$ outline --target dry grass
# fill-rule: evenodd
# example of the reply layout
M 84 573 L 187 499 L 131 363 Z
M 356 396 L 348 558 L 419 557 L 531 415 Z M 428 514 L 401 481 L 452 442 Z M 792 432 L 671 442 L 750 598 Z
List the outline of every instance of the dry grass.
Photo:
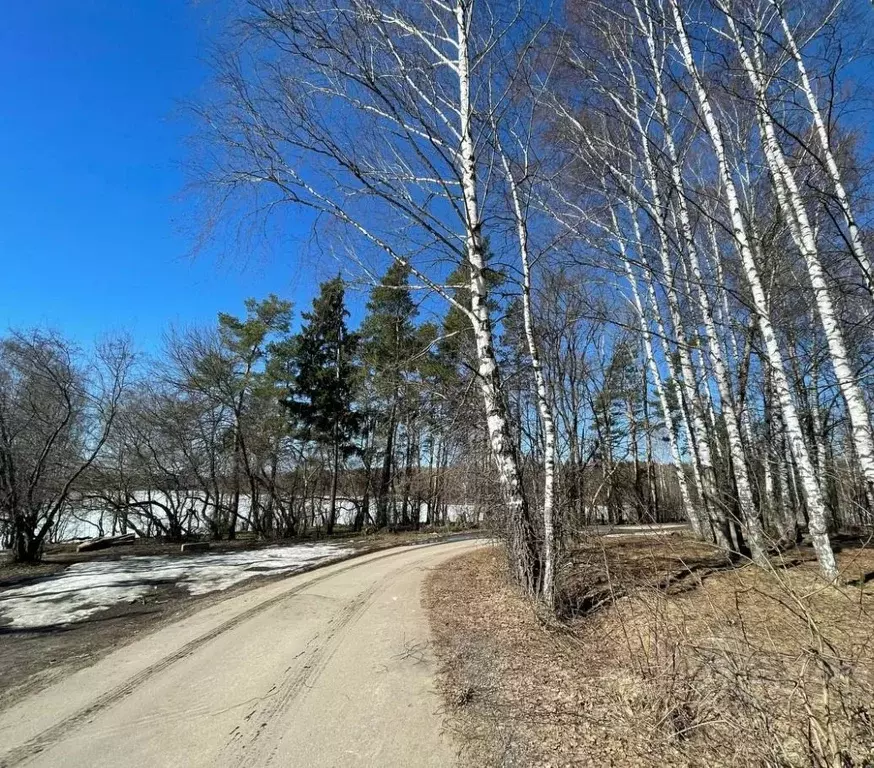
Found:
M 468 765 L 484 766 L 824 766 L 845 768 L 874 765 L 874 650 L 872 644 L 874 581 L 836 588 L 822 584 L 807 551 L 793 551 L 768 572 L 751 567 L 728 567 L 708 548 L 678 536 L 662 540 L 592 540 L 575 549 L 564 577 L 563 622 L 544 620 L 507 582 L 501 550 L 483 550 L 456 560 L 431 574 L 425 595 L 440 656 L 450 724 L 458 731 Z M 874 571 L 874 551 L 847 548 L 838 559 L 846 575 L 854 580 Z

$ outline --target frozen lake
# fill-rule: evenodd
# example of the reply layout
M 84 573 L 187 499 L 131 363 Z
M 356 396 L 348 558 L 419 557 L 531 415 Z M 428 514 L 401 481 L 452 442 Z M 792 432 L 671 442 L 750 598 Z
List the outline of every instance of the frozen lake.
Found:
M 131 494 L 136 503 L 146 506 L 148 513 L 131 506 L 126 513 L 135 529 L 151 536 L 159 534 L 153 523 L 149 529 L 149 517 L 166 520 L 165 506 L 185 511 L 185 523 L 194 533 L 207 534 L 208 529 L 203 520 L 215 515 L 214 502 L 197 491 L 179 491 L 172 500 L 161 492 L 136 491 Z M 118 528 L 118 514 L 95 501 L 88 505 L 75 505 L 64 514 L 52 539 L 56 542 L 73 541 L 124 532 Z M 354 522 L 360 502 L 349 498 L 339 498 L 336 522 L 341 525 L 350 525 Z M 473 522 L 477 514 L 475 505 L 451 504 L 447 506 L 447 517 L 451 523 L 464 519 Z M 315 515 L 317 522 L 323 525 L 329 508 L 328 500 L 321 500 L 321 504 Z M 250 512 L 250 498 L 243 494 L 240 498 L 240 516 L 247 518 Z M 422 501 L 419 511 L 419 523 L 428 521 L 428 504 Z M 376 517 L 376 502 L 371 498 L 370 509 L 371 519 Z

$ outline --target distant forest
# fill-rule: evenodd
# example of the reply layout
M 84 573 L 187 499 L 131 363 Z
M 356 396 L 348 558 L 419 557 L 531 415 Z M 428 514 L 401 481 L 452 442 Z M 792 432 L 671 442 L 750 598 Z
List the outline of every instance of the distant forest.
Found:
M 2 422 L 11 440 L 8 464 L 34 480 L 21 496 L 35 505 L 16 525 L 13 516 L 3 518 L 5 535 L 33 553 L 80 518 L 94 534 L 137 533 L 177 540 L 196 534 L 231 539 L 243 531 L 276 538 L 296 537 L 317 530 L 330 535 L 339 519 L 354 529 L 447 524 L 453 516 L 472 524 L 501 504 L 475 384 L 474 338 L 461 313 L 451 307 L 440 323 L 419 321 L 418 300 L 407 267 L 392 265 L 370 294 L 361 328 L 349 330 L 344 282 L 338 277 L 324 282 L 311 307 L 300 315 L 300 331 L 292 334 L 293 306 L 275 296 L 247 302 L 244 317 L 220 314 L 214 327 L 169 333 L 164 350 L 153 359 L 135 355 L 125 339 L 105 343 L 89 357 L 61 336 L 40 331 L 13 333 L 2 341 L 3 376 L 7 383 Z M 607 369 L 596 359 L 581 359 L 563 374 L 566 407 L 557 410 L 564 423 L 574 424 L 576 438 L 563 446 L 569 524 L 677 519 L 683 512 L 675 478 L 665 463 L 663 425 L 650 417 L 652 409 L 629 339 L 614 350 Z M 535 458 L 543 441 L 531 397 L 518 301 L 508 300 L 498 352 L 508 376 L 507 402 L 519 419 L 516 451 Z M 536 461 L 529 461 L 526 472 L 532 495 L 541 477 Z M 461 275 L 453 290 L 460 302 L 470 301 Z M 585 333 L 605 332 L 605 323 L 587 324 Z M 550 359 L 559 370 L 568 359 Z

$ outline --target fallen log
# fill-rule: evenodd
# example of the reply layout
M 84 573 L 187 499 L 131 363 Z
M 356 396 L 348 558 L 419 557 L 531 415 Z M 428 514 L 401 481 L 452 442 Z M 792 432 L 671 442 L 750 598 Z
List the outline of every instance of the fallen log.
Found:
M 122 535 L 102 537 L 93 539 L 83 542 L 77 546 L 77 552 L 85 552 L 109 548 L 115 546 L 133 544 L 135 540 L 135 533 L 122 534 Z

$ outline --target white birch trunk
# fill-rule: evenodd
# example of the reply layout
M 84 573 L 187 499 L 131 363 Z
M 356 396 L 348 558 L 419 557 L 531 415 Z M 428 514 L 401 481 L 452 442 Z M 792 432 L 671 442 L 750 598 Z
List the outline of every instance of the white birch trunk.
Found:
M 556 445 L 555 421 L 534 329 L 532 306 L 531 264 L 528 240 L 528 229 L 519 194 L 518 187 L 507 158 L 499 146 L 499 150 L 507 179 L 517 231 L 523 276 L 522 287 L 523 316 L 526 339 L 536 386 L 538 408 L 544 433 L 544 459 L 543 512 L 544 539 L 543 546 L 543 570 L 541 582 L 541 595 L 544 602 L 552 608 L 555 604 L 555 581 L 558 553 L 554 516 Z
M 701 401 L 696 383 L 696 379 L 678 301 L 672 283 L 672 274 L 667 253 L 667 237 L 662 229 L 660 233 L 659 253 L 660 261 L 666 274 L 665 294 L 667 299 L 669 317 L 673 328 L 673 335 L 676 340 L 676 350 L 679 363 L 679 378 L 689 413 L 698 455 L 701 461 L 703 489 L 709 505 L 716 506 L 720 504 L 715 477 L 715 472 L 708 437 L 708 433 L 702 412 Z M 645 255 L 641 252 L 641 260 L 646 260 Z M 663 335 L 669 339 L 663 328 Z M 653 299 L 655 299 L 655 292 L 653 287 Z
M 716 328 L 712 306 L 704 286 L 702 272 L 689 214 L 679 156 L 671 131 L 669 110 L 662 83 L 661 68 L 657 58 L 652 34 L 646 29 L 645 33 L 653 72 L 655 92 L 671 174 L 671 179 L 675 187 L 681 234 L 696 290 L 699 311 L 704 324 L 708 340 L 708 350 L 720 398 L 728 440 L 740 512 L 745 525 L 748 541 L 753 559 L 760 565 L 766 564 L 767 555 L 761 522 L 754 500 L 747 467 L 747 459 L 742 440 L 722 344 Z M 647 142 L 644 136 L 643 149 L 651 185 L 655 188 L 656 182 Z M 668 281 L 672 281 L 669 261 L 663 256 L 663 265 Z M 644 127 L 638 122 L 638 131 Z
M 535 594 L 538 568 L 536 553 L 532 551 L 532 534 L 527 503 L 521 481 L 521 473 L 512 438 L 494 347 L 493 333 L 487 303 L 487 288 L 483 272 L 485 266 L 480 219 L 470 91 L 470 64 L 469 43 L 470 3 L 457 0 L 454 7 L 458 48 L 457 71 L 459 87 L 460 148 L 459 152 L 461 185 L 466 221 L 466 252 L 470 267 L 471 317 L 477 351 L 479 380 L 484 400 L 490 444 L 509 518 L 510 552 L 511 562 L 517 581 L 530 593 Z
M 685 383 L 685 375 L 680 363 L 676 362 L 668 346 L 668 336 L 659 307 L 652 276 L 646 267 L 644 277 L 647 288 L 649 310 L 655 320 L 664 358 L 668 363 L 675 381 L 679 383 L 681 388 L 680 405 L 690 449 L 693 459 L 692 465 L 694 478 L 701 499 L 706 521 L 717 546 L 729 552 L 731 546 L 715 486 L 715 475 L 708 445 L 699 436 L 705 427 L 699 414 L 693 410 L 695 403 L 690 401 L 690 392 Z M 641 259 L 645 263 L 641 232 L 633 206 L 628 202 L 638 252 Z M 700 521 L 700 531 L 704 532 L 704 522 Z
M 652 375 L 668 438 L 670 452 L 680 492 L 682 504 L 693 531 L 699 538 L 703 536 L 702 524 L 698 511 L 693 505 L 682 461 L 673 418 L 659 368 L 654 354 L 651 335 L 637 285 L 637 281 L 625 247 L 624 241 L 618 233 L 618 224 L 612 211 L 614 226 L 617 231 L 617 241 L 628 281 L 642 336 L 647 365 Z
M 810 518 L 810 532 L 822 573 L 830 581 L 839 576 L 828 534 L 825 506 L 803 437 L 797 412 L 790 392 L 782 355 L 768 312 L 764 291 L 747 234 L 746 224 L 742 214 L 736 189 L 728 167 L 722 135 L 696 66 L 677 0 L 669 0 L 678 37 L 679 49 L 685 67 L 693 81 L 696 98 L 716 157 L 720 179 L 731 218 L 734 235 L 752 297 L 759 327 L 766 349 L 775 391 L 779 400 L 792 451 L 802 480 Z
M 715 274 L 715 281 L 718 297 L 715 302 L 716 322 L 723 324 L 724 334 L 728 340 L 729 348 L 725 352 L 727 369 L 733 368 L 738 369 L 742 360 L 736 334 L 731 321 L 732 317 L 728 300 L 728 292 L 725 287 L 725 281 L 716 233 L 715 226 L 711 218 L 707 217 L 706 221 L 711 249 L 711 255 L 710 262 Z M 755 443 L 748 407 L 737 405 L 736 409 L 745 443 L 748 451 L 752 449 Z
M 790 479 L 792 488 L 795 489 L 794 472 L 784 431 L 781 441 L 781 449 L 779 463 L 780 501 L 778 508 L 779 517 L 784 530 L 789 528 L 786 522 L 791 518 L 798 519 L 795 512 L 797 500 L 793 500 L 793 495 L 790 489 Z
M 758 68 L 754 64 L 730 14 L 725 10 L 726 18 L 734 36 L 744 69 L 756 94 L 756 105 L 764 151 L 774 183 L 775 192 L 781 209 L 789 224 L 790 232 L 805 261 L 813 290 L 817 308 L 824 331 L 835 375 L 846 405 L 858 462 L 869 489 L 874 487 L 874 439 L 872 439 L 870 417 L 864 397 L 851 367 L 843 335 L 820 260 L 813 230 L 794 174 L 788 165 L 777 138 L 773 122 L 767 109 L 765 84 Z
M 842 180 L 842 176 L 831 148 L 828 132 L 808 75 L 807 69 L 790 27 L 778 0 L 770 0 L 781 23 L 789 52 L 798 70 L 801 82 L 801 89 L 807 101 L 818 139 L 822 148 L 825 165 L 832 182 L 837 200 L 847 226 L 850 244 L 856 260 L 863 274 L 864 281 L 870 295 L 874 298 L 874 272 L 864 247 L 856 220 Z
M 763 467 L 763 479 L 762 506 L 765 512 L 772 514 L 774 505 L 773 501 L 774 497 L 774 488 L 772 468 L 772 447 L 769 439 L 765 446 L 765 451 L 762 459 Z
M 668 252 L 668 234 L 663 216 L 664 207 L 645 129 L 640 121 L 636 101 L 636 83 L 632 82 L 635 99 L 634 121 L 640 138 L 645 171 L 653 202 L 654 214 L 659 240 L 659 257 L 665 281 L 665 291 L 670 315 L 677 341 L 677 350 L 686 394 L 691 403 L 703 461 L 705 460 L 705 481 L 708 485 L 713 505 L 721 503 L 716 494 L 716 484 L 706 426 L 700 413 L 702 401 L 696 385 L 697 379 L 695 375 L 678 299 L 676 293 L 674 272 Z M 747 478 L 745 458 L 741 446 L 740 452 L 743 459 L 735 471 L 739 505 L 745 519 L 755 518 L 755 509 Z M 764 556 L 764 549 L 760 547 L 753 554 L 759 562 Z M 725 397 L 724 387 L 720 385 L 720 396 Z M 730 404 L 730 396 L 722 405 Z M 700 269 L 695 279 L 700 280 Z M 711 346 L 711 357 L 715 353 Z M 708 386 L 705 377 L 704 386 Z

